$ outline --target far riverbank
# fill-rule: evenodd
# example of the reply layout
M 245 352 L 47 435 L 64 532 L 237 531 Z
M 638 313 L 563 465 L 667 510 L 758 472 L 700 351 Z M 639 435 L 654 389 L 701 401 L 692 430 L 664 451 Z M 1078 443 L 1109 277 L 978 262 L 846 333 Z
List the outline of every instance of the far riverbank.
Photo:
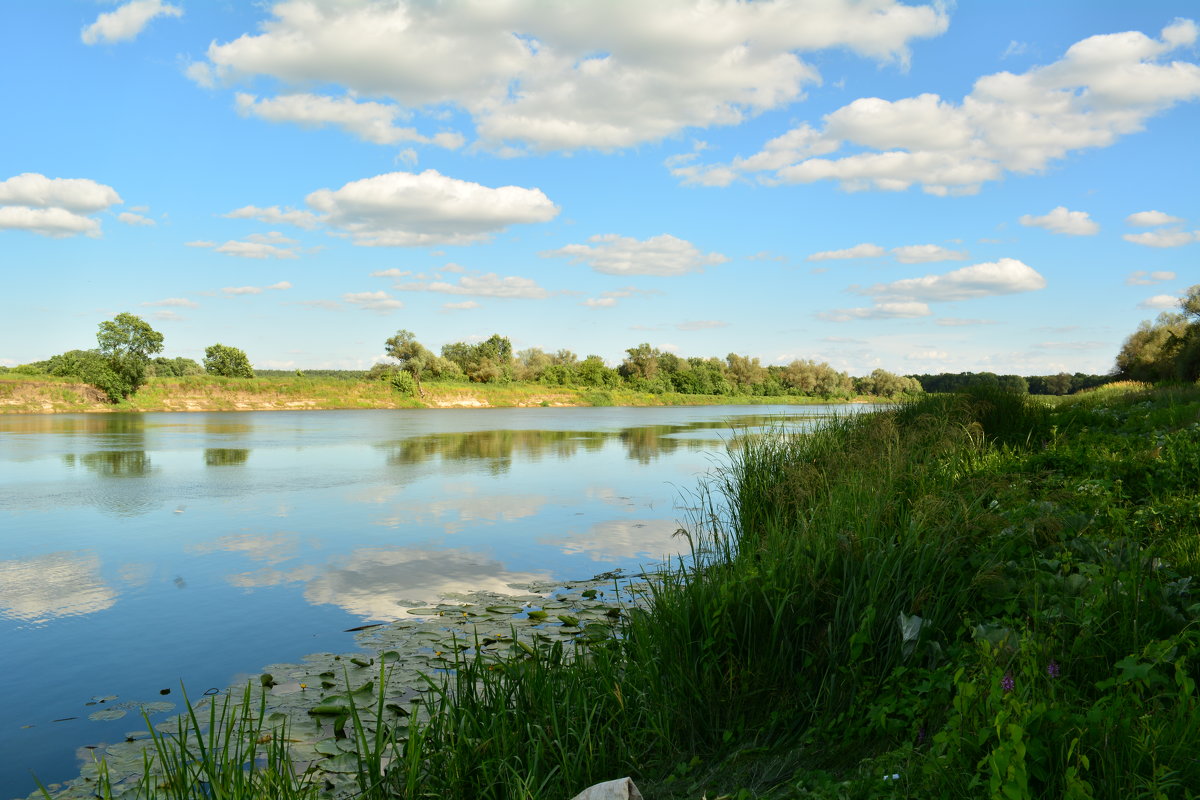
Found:
M 698 395 L 671 393 L 655 394 L 624 389 L 554 386 L 529 383 L 489 384 L 462 382 L 425 384 L 423 396 L 403 395 L 383 381 L 358 381 L 300 376 L 240 379 L 205 376 L 177 378 L 153 378 L 133 396 L 114 405 L 95 387 L 66 378 L 32 376 L 0 375 L 0 413 L 31 414 L 134 412 L 158 412 L 430 408 L 469 408 L 730 405 L 780 404 L 806 405 L 836 402 L 880 402 L 880 398 L 866 397 L 832 399 L 800 396 Z

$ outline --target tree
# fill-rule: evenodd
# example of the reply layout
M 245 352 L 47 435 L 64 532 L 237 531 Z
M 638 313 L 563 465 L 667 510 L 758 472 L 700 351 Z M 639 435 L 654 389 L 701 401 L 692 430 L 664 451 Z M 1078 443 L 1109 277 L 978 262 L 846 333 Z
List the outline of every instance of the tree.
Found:
M 207 373 L 219 376 L 241 378 L 254 378 L 254 372 L 245 352 L 237 348 L 217 343 L 205 349 L 204 368 Z
M 435 355 L 416 340 L 414 334 L 407 330 L 402 329 L 385 341 L 385 350 L 388 355 L 400 363 L 401 369 L 411 376 L 419 395 L 424 398 L 423 389 L 420 380 L 421 372 L 431 367 L 437 359 Z
M 115 402 L 114 392 L 122 398 L 128 397 L 147 381 L 146 374 L 150 358 L 163 350 L 163 336 L 142 319 L 124 311 L 113 318 L 100 323 L 97 335 L 100 353 L 108 362 L 108 366 L 117 379 L 110 388 L 102 387 Z

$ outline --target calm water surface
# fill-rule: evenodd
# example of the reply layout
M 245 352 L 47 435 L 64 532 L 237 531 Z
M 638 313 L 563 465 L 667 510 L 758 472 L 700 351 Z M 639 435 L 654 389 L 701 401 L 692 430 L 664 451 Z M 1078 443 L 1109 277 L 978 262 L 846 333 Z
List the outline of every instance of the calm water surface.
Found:
M 181 680 L 192 694 L 227 685 L 271 662 L 294 660 L 310 652 L 353 650 L 351 626 L 403 617 L 406 608 L 435 602 L 447 593 L 485 589 L 504 592 L 510 583 L 584 578 L 613 569 L 637 570 L 679 550 L 684 542 L 673 535 L 700 476 L 720 461 L 735 428 L 769 423 L 805 426 L 834 410 L 829 406 L 436 410 L 0 416 L 0 798 L 24 796 L 36 788 L 30 770 L 47 783 L 72 777 L 91 752 L 81 745 L 115 741 L 143 726 L 133 707 L 121 720 L 92 721 L 88 715 L 140 702 L 178 699 Z

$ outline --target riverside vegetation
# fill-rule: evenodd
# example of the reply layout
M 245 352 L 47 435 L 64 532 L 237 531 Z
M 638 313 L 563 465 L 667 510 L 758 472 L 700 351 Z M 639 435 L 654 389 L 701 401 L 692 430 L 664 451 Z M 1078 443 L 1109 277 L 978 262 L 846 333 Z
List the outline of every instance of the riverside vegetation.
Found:
M 791 798 L 952 797 L 1183 798 L 1200 782 L 1200 721 L 1196 682 L 1200 674 L 1200 389 L 1123 384 L 1050 402 L 984 387 L 909 401 L 880 412 L 847 417 L 811 434 L 744 437 L 722 470 L 700 489 L 689 527 L 693 556 L 665 566 L 650 579 L 650 604 L 623 614 L 612 635 L 530 645 L 502 658 L 469 641 L 442 677 L 431 677 L 429 712 L 398 727 L 377 724 L 390 698 L 345 692 L 345 746 L 361 798 L 566 798 L 595 782 L 630 774 L 650 798 Z M 287 733 L 272 727 L 248 693 L 207 722 L 193 717 L 193 736 L 158 737 L 147 758 L 169 772 L 144 786 L 144 797 L 292 798 L 321 796 L 322 786 L 288 770 Z

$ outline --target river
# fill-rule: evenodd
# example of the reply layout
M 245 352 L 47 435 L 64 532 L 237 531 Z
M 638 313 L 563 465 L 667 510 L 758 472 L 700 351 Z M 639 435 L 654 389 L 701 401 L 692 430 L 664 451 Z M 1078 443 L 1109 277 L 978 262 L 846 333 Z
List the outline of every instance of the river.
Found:
M 48 783 L 76 776 L 94 746 L 144 728 L 137 706 L 178 701 L 181 682 L 194 694 L 236 682 L 271 662 L 351 647 L 348 627 L 404 617 L 406 608 L 434 603 L 449 593 L 482 590 L 505 592 L 511 583 L 584 578 L 614 570 L 636 571 L 687 548 L 677 531 L 702 476 L 720 463 L 735 430 L 782 424 L 801 429 L 846 406 L 693 407 L 17 415 L 0 418 L 0 798 L 23 797 L 36 788 L 32 774 Z

